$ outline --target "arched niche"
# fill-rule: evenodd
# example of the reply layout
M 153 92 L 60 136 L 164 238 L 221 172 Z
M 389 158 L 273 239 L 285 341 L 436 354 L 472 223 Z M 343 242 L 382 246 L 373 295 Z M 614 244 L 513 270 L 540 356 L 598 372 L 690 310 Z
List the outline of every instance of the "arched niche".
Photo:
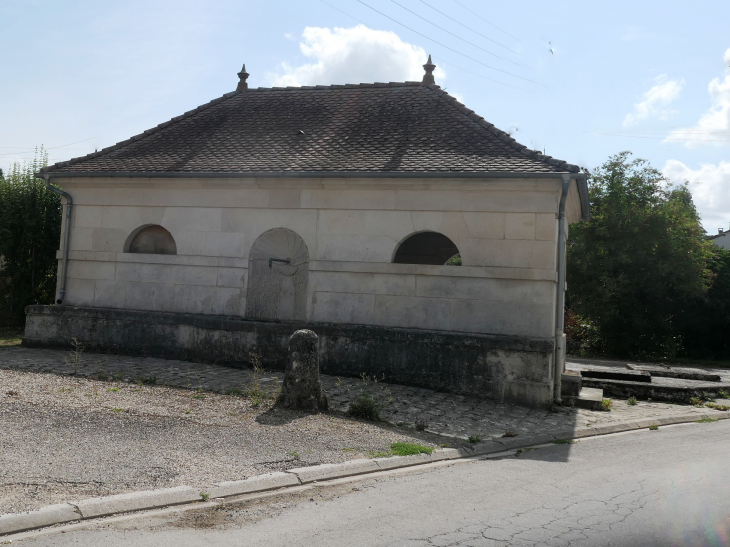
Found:
M 307 297 L 309 256 L 307 246 L 299 235 L 289 229 L 279 228 L 265 232 L 257 239 L 252 248 L 249 257 L 248 283 L 246 309 L 246 317 L 253 319 L 284 320 L 305 320 L 307 313 Z
M 177 251 L 176 244 L 170 232 L 161 226 L 157 225 L 147 225 L 138 228 L 129 236 L 125 244 L 124 252 L 129 253 L 177 255 Z
M 407 264 L 442 265 L 461 265 L 459 248 L 446 236 L 438 232 L 426 231 L 413 234 L 402 241 L 396 250 L 393 260 L 394 263 Z

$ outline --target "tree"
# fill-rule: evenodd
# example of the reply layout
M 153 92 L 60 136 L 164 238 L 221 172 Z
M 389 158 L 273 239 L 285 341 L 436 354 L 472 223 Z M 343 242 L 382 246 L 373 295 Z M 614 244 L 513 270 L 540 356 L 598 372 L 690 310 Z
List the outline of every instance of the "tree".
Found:
M 596 351 L 618 357 L 672 357 L 682 348 L 681 318 L 691 302 L 698 302 L 705 298 L 713 278 L 709 264 L 713 255 L 712 243 L 707 241 L 687 185 L 671 186 L 660 172 L 641 159 L 631 160 L 631 152 L 624 152 L 610 158 L 590 176 L 591 221 L 571 227 L 568 249 L 568 307 L 591 322 L 599 333 Z
M 47 165 L 47 153 L 41 148 L 37 152 L 33 161 L 25 164 L 14 163 L 5 177 L 0 180 L 0 277 L 5 282 L 0 285 L 0 308 L 7 308 L 16 316 L 22 318 L 25 306 L 32 304 L 48 304 L 52 302 L 55 294 L 57 264 L 56 251 L 59 246 L 62 209 L 60 197 L 47 189 L 43 180 L 34 178 L 34 173 Z

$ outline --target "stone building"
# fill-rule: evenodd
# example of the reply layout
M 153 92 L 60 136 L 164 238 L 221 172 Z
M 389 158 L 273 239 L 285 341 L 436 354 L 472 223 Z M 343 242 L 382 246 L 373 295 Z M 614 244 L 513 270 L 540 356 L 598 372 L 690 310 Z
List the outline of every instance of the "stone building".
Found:
M 37 345 L 65 344 L 75 336 L 91 347 L 236 364 L 249 362 L 253 351 L 269 366 L 283 366 L 287 337 L 298 328 L 310 328 L 320 335 L 323 372 L 338 374 L 372 373 L 391 381 L 533 405 L 548 404 L 558 393 L 564 358 L 562 326 L 564 244 L 569 224 L 589 217 L 586 177 L 577 167 L 525 148 L 434 84 L 430 59 L 422 82 L 249 89 L 243 67 L 237 90 L 120 143 L 87 156 L 52 165 L 37 175 L 62 189 L 67 206 L 59 254 L 58 306 L 30 306 L 24 342 Z

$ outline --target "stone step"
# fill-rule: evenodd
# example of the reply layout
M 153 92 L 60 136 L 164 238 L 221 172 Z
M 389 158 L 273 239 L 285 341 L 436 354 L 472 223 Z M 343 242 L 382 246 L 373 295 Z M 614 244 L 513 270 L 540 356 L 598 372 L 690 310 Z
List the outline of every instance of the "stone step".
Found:
M 652 379 L 650 373 L 643 371 L 636 371 L 600 370 L 581 370 L 580 373 L 583 378 L 588 378 L 614 380 L 619 380 L 637 382 L 651 383 Z
M 579 395 L 575 400 L 575 406 L 578 407 L 590 410 L 602 410 L 603 393 L 603 389 L 586 387 L 582 387 Z

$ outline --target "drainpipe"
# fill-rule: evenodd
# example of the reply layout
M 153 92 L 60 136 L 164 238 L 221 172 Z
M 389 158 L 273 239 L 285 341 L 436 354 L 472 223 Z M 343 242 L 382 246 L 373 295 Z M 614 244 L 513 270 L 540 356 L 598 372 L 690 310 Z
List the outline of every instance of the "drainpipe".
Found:
M 559 205 L 558 218 L 557 288 L 556 301 L 555 355 L 554 362 L 554 401 L 562 404 L 561 392 L 565 350 L 564 325 L 565 285 L 566 235 L 566 224 L 565 209 L 570 186 L 570 174 L 562 174 L 562 191 Z
M 59 297 L 56 302 L 62 305 L 66 292 L 66 287 L 67 271 L 69 247 L 71 214 L 73 203 L 71 195 L 66 192 L 50 185 L 50 175 L 44 175 L 46 188 L 52 192 L 62 196 L 66 199 L 66 213 L 64 237 L 62 266 L 61 271 L 61 279 Z

